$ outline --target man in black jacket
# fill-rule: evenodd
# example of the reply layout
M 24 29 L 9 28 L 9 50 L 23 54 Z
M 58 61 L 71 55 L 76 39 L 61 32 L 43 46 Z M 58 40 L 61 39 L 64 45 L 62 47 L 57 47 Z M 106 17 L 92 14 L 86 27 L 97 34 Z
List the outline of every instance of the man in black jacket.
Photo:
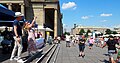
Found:
M 114 46 L 118 43 L 113 39 L 114 37 L 113 36 L 109 36 L 109 40 L 106 42 L 105 43 L 102 47 L 103 49 L 107 44 L 108 48 L 109 60 L 111 63 L 116 63 L 113 58 L 113 57 L 116 52 L 116 47 Z

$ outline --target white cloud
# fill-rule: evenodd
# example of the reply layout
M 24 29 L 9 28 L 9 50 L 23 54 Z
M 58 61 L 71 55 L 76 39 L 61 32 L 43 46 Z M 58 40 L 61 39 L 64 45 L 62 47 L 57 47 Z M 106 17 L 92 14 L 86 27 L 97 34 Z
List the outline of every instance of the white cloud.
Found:
M 78 7 L 74 7 L 73 10 L 74 10 Z
M 76 5 L 75 2 L 69 2 L 68 3 L 64 3 L 63 2 L 62 9 L 66 9 L 71 8 L 76 9 Z
M 101 20 L 103 21 L 99 21 L 102 22 L 107 22 L 109 20 Z
M 111 14 L 107 14 L 104 13 L 100 14 L 100 16 L 104 17 L 108 17 L 113 15 Z
M 113 27 L 117 28 L 120 28 L 120 24 L 116 25 Z
M 63 24 L 63 27 L 67 26 L 65 25 L 67 24 Z
M 83 20 L 89 19 L 89 16 L 82 16 L 81 19 L 85 19 Z

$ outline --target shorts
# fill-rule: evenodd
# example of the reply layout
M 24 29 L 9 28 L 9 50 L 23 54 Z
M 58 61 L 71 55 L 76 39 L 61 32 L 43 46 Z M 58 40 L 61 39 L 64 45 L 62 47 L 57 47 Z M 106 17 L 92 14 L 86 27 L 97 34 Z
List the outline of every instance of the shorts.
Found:
M 109 57 L 115 57 L 115 50 L 108 50 L 108 53 Z
M 113 57 L 114 53 L 110 52 L 108 52 L 109 57 Z
M 117 58 L 118 57 L 120 57 L 120 50 L 118 50 Z
M 90 43 L 89 46 L 93 47 L 92 46 L 94 45 Z
M 79 45 L 79 51 L 80 51 L 84 52 L 85 46 L 86 45 Z

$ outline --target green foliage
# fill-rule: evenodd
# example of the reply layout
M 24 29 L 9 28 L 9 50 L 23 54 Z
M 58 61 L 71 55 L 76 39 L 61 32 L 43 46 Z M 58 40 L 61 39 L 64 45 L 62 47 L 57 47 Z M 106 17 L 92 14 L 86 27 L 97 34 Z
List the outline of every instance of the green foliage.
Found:
M 84 35 L 82 34 L 85 33 L 84 29 L 81 29 L 79 33 L 80 35 Z
M 70 33 L 69 32 L 65 32 L 64 35 L 70 35 Z
M 113 32 L 109 29 L 106 29 L 105 33 L 106 31 L 106 34 L 111 34 Z
M 88 29 L 85 35 L 85 37 L 88 37 L 88 33 L 90 33 L 92 32 Z
M 115 31 L 112 31 L 112 34 L 119 34 Z

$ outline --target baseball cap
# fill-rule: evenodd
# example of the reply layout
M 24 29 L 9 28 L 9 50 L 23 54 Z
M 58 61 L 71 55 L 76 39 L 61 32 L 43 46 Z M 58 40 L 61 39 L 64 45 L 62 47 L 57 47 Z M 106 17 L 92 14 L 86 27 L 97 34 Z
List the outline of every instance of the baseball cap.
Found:
M 15 12 L 15 16 L 13 17 L 25 16 L 20 12 Z

